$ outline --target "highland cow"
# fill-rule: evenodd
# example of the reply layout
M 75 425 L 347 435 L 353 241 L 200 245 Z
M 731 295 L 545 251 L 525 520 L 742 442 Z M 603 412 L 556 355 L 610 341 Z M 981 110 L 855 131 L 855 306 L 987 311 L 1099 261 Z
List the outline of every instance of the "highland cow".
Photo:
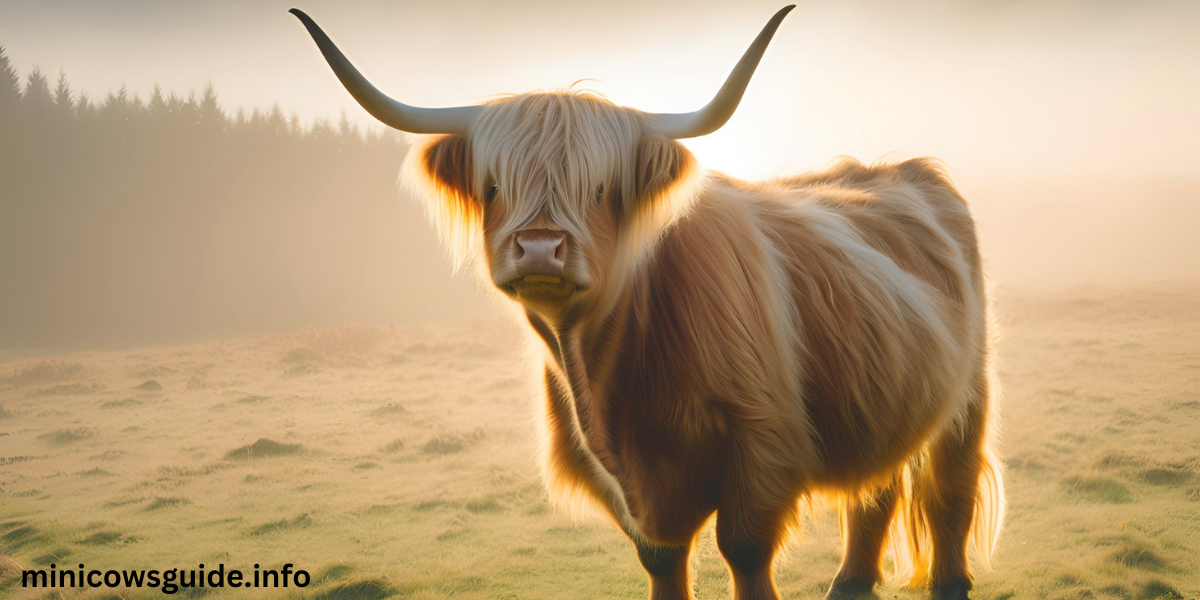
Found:
M 649 575 L 652 599 L 691 599 L 688 558 L 699 530 L 715 514 L 717 545 L 731 570 L 735 599 L 776 599 L 771 565 L 806 499 L 821 494 L 839 500 L 845 554 L 827 598 L 851 598 L 872 594 L 889 540 L 900 576 L 940 598 L 966 598 L 972 582 L 967 559 L 969 538 L 986 565 L 999 533 L 1004 500 L 999 463 L 995 454 L 996 402 L 988 295 L 973 221 L 965 201 L 939 166 L 928 159 L 871 167 L 847 159 L 823 172 L 750 183 L 701 169 L 678 139 L 710 134 L 728 121 L 788 7 L 774 15 L 709 104 L 694 113 L 656 114 L 625 108 L 592 94 L 572 90 L 515 95 L 477 106 L 433 109 L 403 105 L 372 87 L 310 18 L 294 9 L 342 83 L 366 110 L 387 125 L 412 133 L 434 134 L 409 153 L 406 178 L 423 192 L 431 218 L 459 265 L 468 264 L 527 322 L 544 362 L 543 472 L 548 490 L 561 503 L 597 505 L 628 535 Z

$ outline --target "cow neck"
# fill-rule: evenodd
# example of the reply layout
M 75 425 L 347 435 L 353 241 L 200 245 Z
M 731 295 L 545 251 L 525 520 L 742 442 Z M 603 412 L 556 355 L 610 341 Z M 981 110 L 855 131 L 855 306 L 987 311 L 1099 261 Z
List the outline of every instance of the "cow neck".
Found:
M 607 313 L 583 319 L 575 319 L 566 324 L 556 326 L 530 313 L 529 321 L 539 335 L 546 343 L 571 391 L 578 425 L 589 447 L 606 467 L 612 468 L 611 438 L 609 428 L 609 384 L 622 341 L 621 336 L 630 318 L 631 304 L 626 296 L 616 302 Z

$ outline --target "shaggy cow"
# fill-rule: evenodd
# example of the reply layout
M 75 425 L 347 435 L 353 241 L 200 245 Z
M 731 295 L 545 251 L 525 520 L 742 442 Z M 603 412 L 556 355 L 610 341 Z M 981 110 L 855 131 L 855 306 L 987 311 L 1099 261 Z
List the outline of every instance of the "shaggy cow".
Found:
M 410 107 L 386 96 L 369 84 L 311 19 L 294 9 L 342 83 L 368 112 L 390 126 L 412 133 L 438 134 L 410 153 L 408 179 L 422 184 L 432 219 L 460 264 L 472 261 L 499 295 L 515 302 L 544 352 L 543 478 L 556 500 L 601 506 L 633 541 L 656 600 L 691 598 L 687 559 L 698 532 L 715 513 L 717 544 L 728 564 L 738 600 L 775 599 L 772 559 L 798 519 L 798 503 L 819 493 L 839 499 L 845 553 L 828 598 L 868 596 L 878 581 L 889 532 L 900 576 L 942 598 L 965 598 L 972 582 L 966 553 L 972 532 L 978 557 L 986 564 L 1000 529 L 1004 493 L 993 445 L 996 419 L 986 290 L 974 225 L 965 202 L 937 165 L 927 159 L 873 167 L 846 160 L 827 171 L 752 184 L 700 169 L 679 139 L 711 133 L 728 120 L 788 6 L 771 19 L 708 106 L 692 114 L 648 114 L 576 91 L 520 94 L 478 106 L 438 109 Z

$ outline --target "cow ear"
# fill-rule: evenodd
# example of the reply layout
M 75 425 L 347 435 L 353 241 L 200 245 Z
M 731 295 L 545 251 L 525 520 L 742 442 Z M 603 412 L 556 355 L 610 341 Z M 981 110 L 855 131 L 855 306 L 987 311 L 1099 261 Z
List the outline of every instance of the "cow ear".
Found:
M 462 135 L 447 135 L 435 140 L 423 149 L 422 164 L 426 173 L 439 189 L 443 196 L 457 196 L 459 201 L 471 202 L 472 188 L 471 182 L 472 174 L 470 150 L 467 138 Z
M 636 156 L 636 203 L 644 207 L 655 204 L 665 195 L 689 177 L 696 169 L 695 157 L 681 144 L 675 140 L 659 134 L 649 134 L 642 137 L 638 144 Z
M 439 236 L 453 257 L 456 269 L 461 267 L 472 253 L 472 246 L 478 238 L 481 227 L 483 209 L 474 192 L 472 160 L 469 139 L 462 135 L 449 135 L 438 138 L 432 138 L 422 146 L 416 147 L 405 167 L 416 171 L 410 179 L 426 203 L 426 212 L 439 232 Z

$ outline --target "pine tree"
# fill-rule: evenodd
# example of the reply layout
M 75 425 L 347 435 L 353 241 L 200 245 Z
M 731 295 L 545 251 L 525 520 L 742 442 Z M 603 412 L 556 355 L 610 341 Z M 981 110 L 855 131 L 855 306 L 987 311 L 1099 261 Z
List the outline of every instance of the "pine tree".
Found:
M 0 117 L 7 115 L 15 115 L 21 100 L 20 78 L 7 57 L 4 47 L 0 46 Z
M 148 109 L 152 117 L 161 118 L 165 116 L 168 112 L 168 106 L 160 85 L 156 83 L 153 88 L 152 94 L 148 103 Z
M 205 87 L 204 94 L 197 108 L 200 125 L 210 134 L 216 133 L 223 129 L 225 124 L 226 118 L 219 105 L 214 86 L 211 81 Z
M 39 67 L 35 65 L 29 75 L 27 79 L 26 87 L 22 99 L 24 104 L 36 110 L 47 109 L 52 105 L 52 98 L 47 79 L 41 71 Z
M 61 69 L 57 85 L 54 95 L 54 104 L 56 111 L 60 117 L 68 120 L 74 117 L 74 101 L 64 72 Z
M 121 128 L 128 119 L 129 98 L 126 86 L 123 83 L 116 93 L 110 91 L 100 109 L 106 122 Z
M 77 117 L 80 121 L 89 120 L 94 117 L 95 111 L 95 107 L 91 102 L 87 92 L 80 92 L 76 110 Z
M 312 126 L 309 131 L 309 136 L 323 143 L 333 136 L 333 129 L 325 118 L 319 118 L 314 121 Z
M 288 123 L 279 104 L 274 103 L 268 118 L 268 123 L 271 130 L 276 136 L 283 136 L 288 134 Z
M 356 125 L 351 124 L 346 113 L 343 109 L 341 112 L 338 128 L 339 135 L 343 138 L 343 143 L 350 141 L 353 137 L 356 141 L 359 137 L 359 133 Z

